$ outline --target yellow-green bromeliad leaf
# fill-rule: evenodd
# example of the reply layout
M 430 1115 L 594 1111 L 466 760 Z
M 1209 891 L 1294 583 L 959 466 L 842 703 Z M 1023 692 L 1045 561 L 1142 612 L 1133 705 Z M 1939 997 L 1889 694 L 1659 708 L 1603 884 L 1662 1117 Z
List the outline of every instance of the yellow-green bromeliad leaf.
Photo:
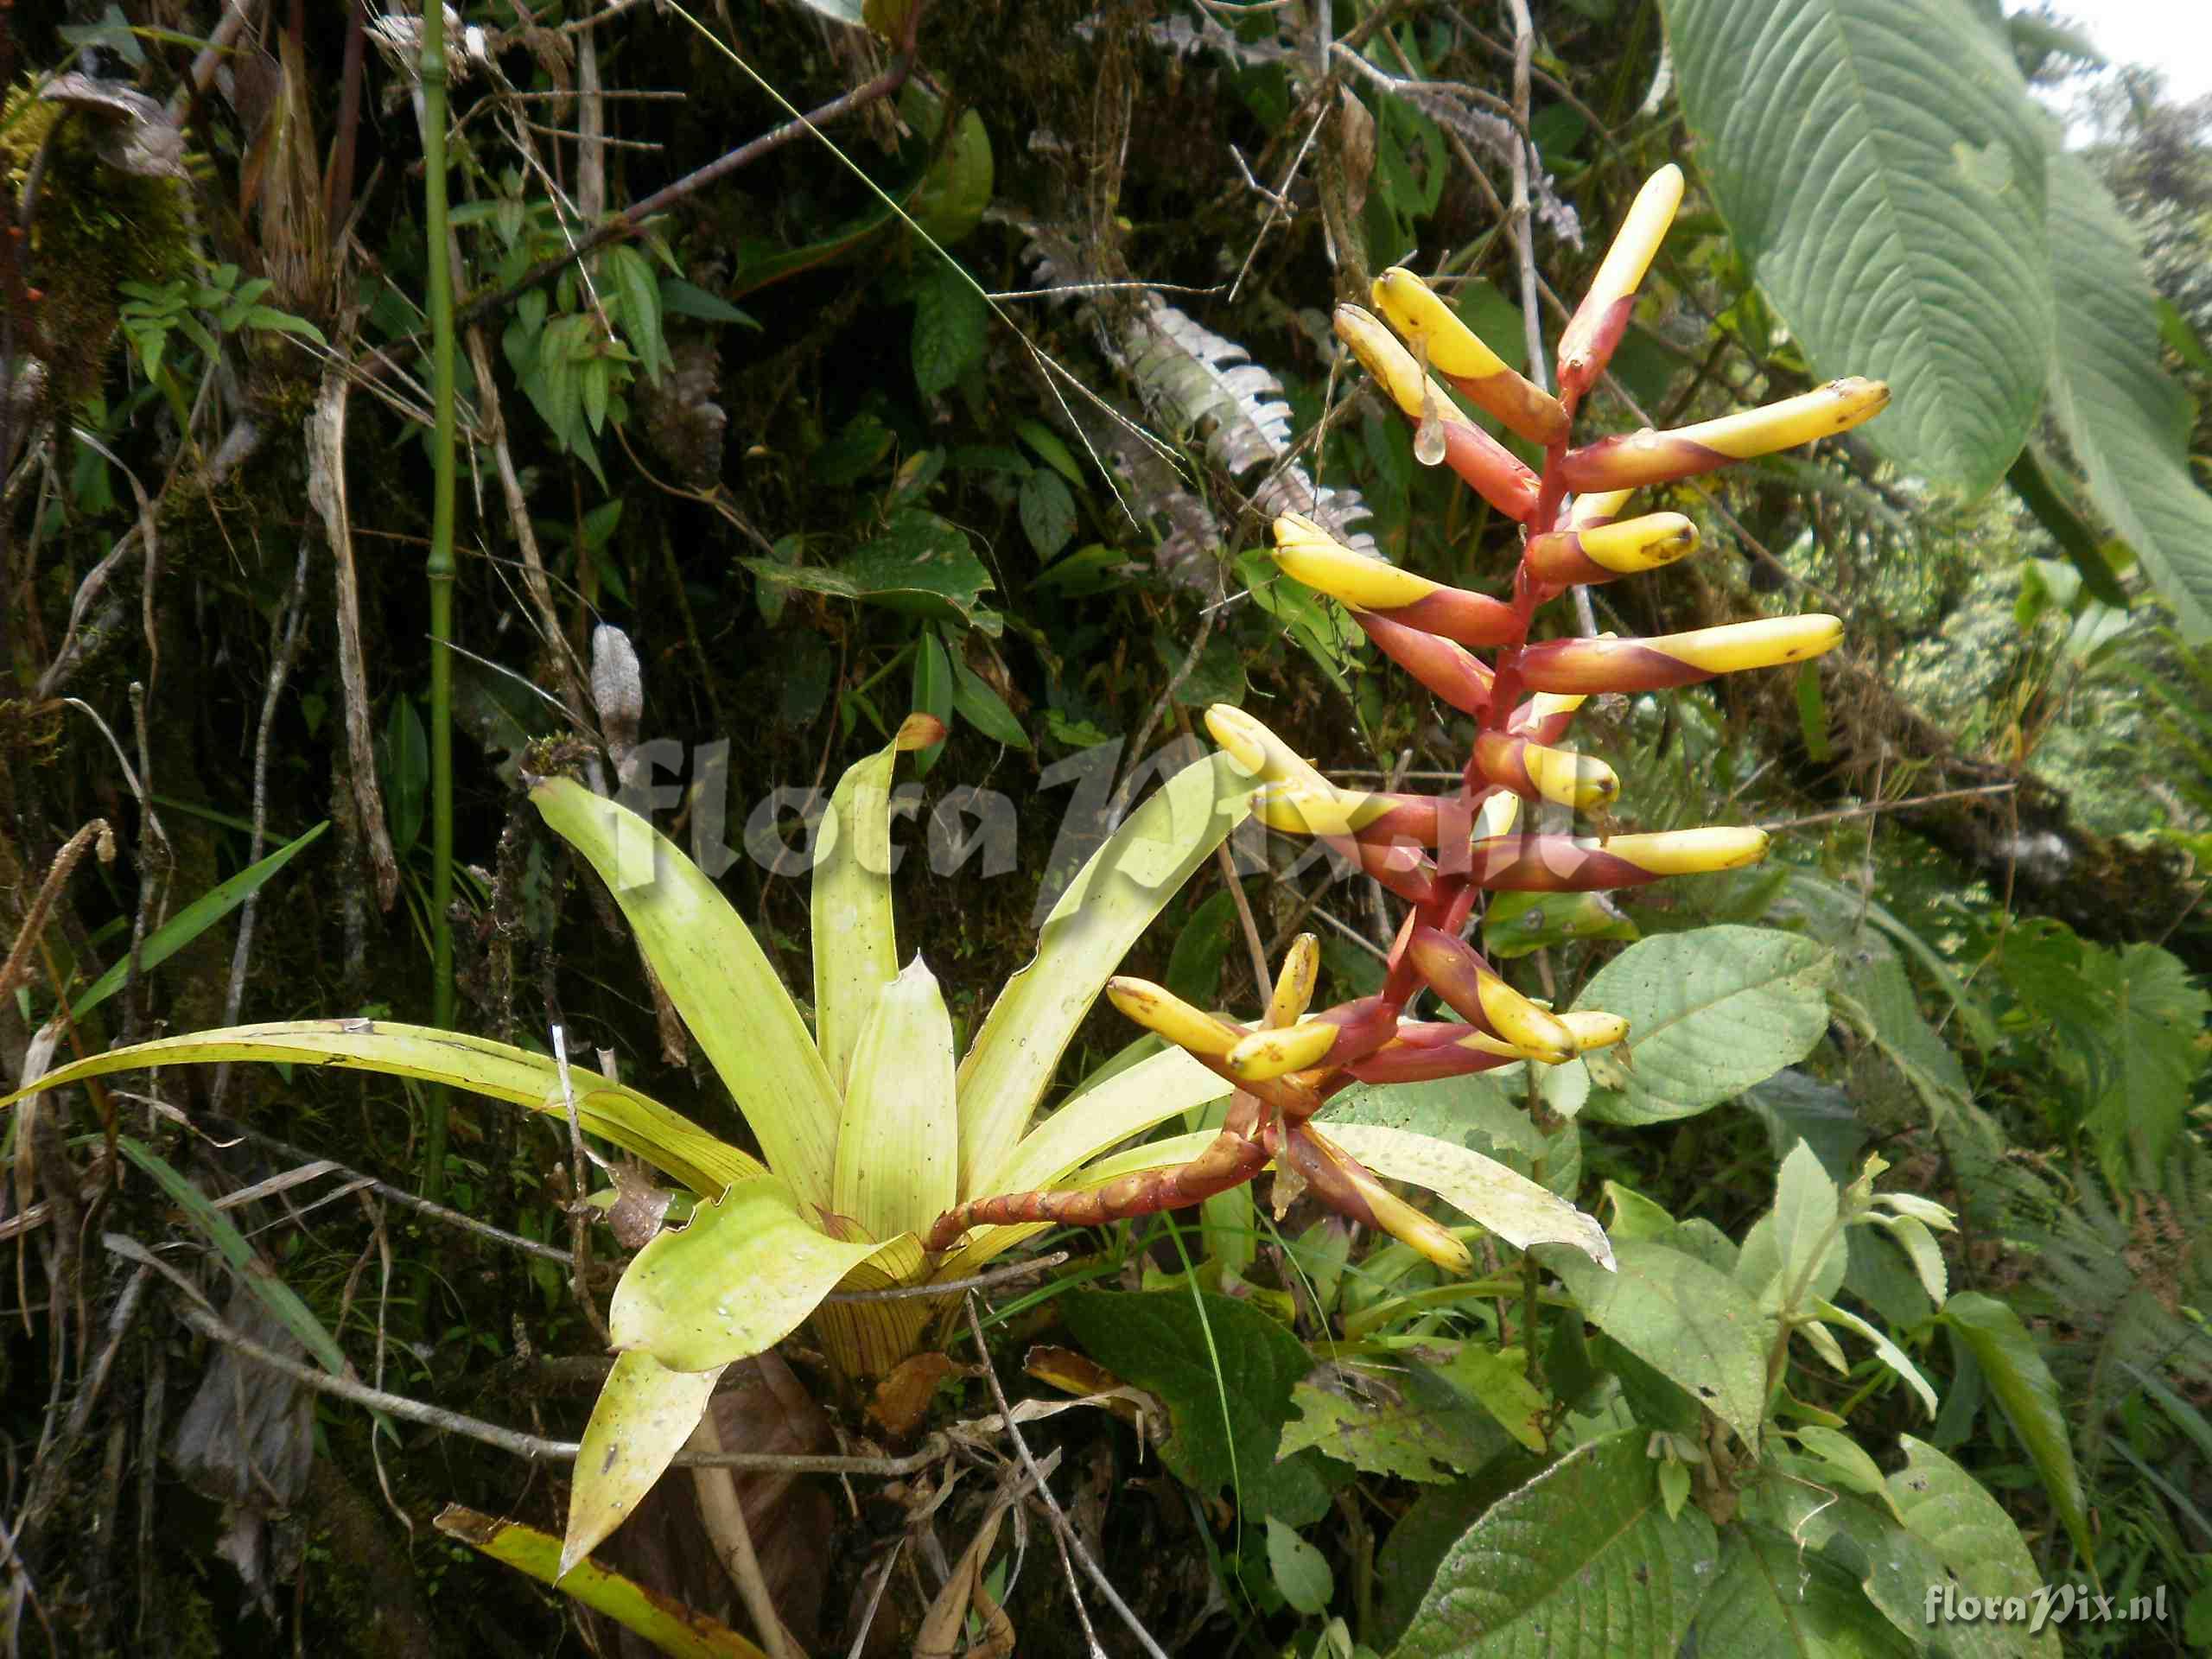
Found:
M 838 1138 L 833 1207 L 878 1240 L 923 1230 L 955 1202 L 957 1138 L 952 1026 L 937 981 L 918 957 L 880 993 L 854 1052 Z
M 687 1227 L 656 1236 L 632 1260 L 614 1292 L 610 1309 L 610 1332 L 617 1350 L 647 1351 L 672 1370 L 702 1371 L 760 1353 L 791 1332 L 853 1268 L 878 1251 L 878 1242 L 858 1236 L 834 1238 L 803 1211 L 791 1184 L 778 1175 L 764 1174 L 734 1184 L 717 1201 L 699 1205 Z
M 243 1061 L 285 1063 L 368 1071 L 442 1084 L 562 1117 L 567 1109 L 560 1074 L 554 1059 L 487 1039 L 416 1026 L 354 1019 L 274 1022 L 171 1037 L 103 1053 L 57 1070 L 0 1101 L 1 1109 L 28 1094 L 117 1071 L 177 1065 Z M 582 1128 L 650 1162 L 701 1197 L 712 1198 L 732 1183 L 764 1173 L 761 1164 L 657 1101 L 583 1067 L 571 1065 L 568 1075 Z
M 1036 958 L 1008 981 L 958 1071 L 961 1193 L 963 1199 L 992 1195 L 992 1181 L 1022 1135 L 1072 1035 L 1131 945 L 1204 860 L 1249 814 L 1255 780 L 1244 775 L 1227 754 L 1217 753 L 1186 767 L 1141 804 L 1084 867 L 1045 923 Z
M 818 1046 L 835 1086 L 845 1087 L 853 1054 L 880 994 L 899 972 L 890 880 L 890 788 L 899 741 L 853 765 L 840 779 L 816 843 L 810 901 L 816 1030 Z
M 668 1370 L 650 1354 L 640 1351 L 620 1354 L 599 1395 L 580 1448 L 556 1576 L 566 1575 L 625 1519 L 668 1467 L 702 1417 L 723 1367 L 687 1371 Z
M 585 855 L 611 889 L 671 1000 L 711 1061 L 763 1149 L 768 1165 L 810 1203 L 828 1204 L 831 1198 L 839 1096 L 811 1034 L 750 931 L 712 882 L 677 848 L 639 816 L 566 779 L 552 779 L 533 787 L 531 797 L 550 825 Z

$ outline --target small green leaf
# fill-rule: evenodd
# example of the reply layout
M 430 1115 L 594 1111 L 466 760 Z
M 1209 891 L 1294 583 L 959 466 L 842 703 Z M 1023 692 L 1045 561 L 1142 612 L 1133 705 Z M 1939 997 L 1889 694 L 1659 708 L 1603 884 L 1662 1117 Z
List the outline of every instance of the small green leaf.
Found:
M 1267 1548 L 1271 1572 L 1276 1586 L 1293 1610 L 1309 1618 L 1324 1613 L 1334 1594 L 1333 1577 L 1325 1556 L 1292 1529 L 1271 1516 L 1267 1520 Z
M 757 329 L 761 326 L 750 315 L 702 287 L 682 278 L 663 276 L 659 281 L 659 295 L 662 309 L 668 315 L 681 315 L 704 321 L 740 325 Z
M 2094 1576 L 2096 1553 L 2057 1386 L 2042 1354 L 2018 1313 L 2008 1304 L 1980 1293 L 1968 1292 L 1952 1296 L 1939 1318 L 1961 1339 L 1979 1363 L 1993 1393 L 2030 1456 L 2082 1560 Z
M 986 736 L 999 743 L 1026 751 L 1032 747 L 1020 722 L 995 690 L 970 668 L 957 652 L 949 658 L 952 676 L 952 702 L 962 716 Z
M 1066 483 L 1055 472 L 1034 471 L 1022 480 L 1019 493 L 1019 512 L 1024 530 L 1040 563 L 1052 559 L 1071 539 L 1077 525 L 1076 506 Z
M 1930 1383 L 1902 1350 L 1878 1328 L 1857 1314 L 1831 1303 L 1822 1303 L 1816 1308 L 1821 1319 L 1851 1331 L 1868 1341 L 1885 1364 L 1911 1388 L 1931 1421 L 1939 1410 L 1939 1401 Z
M 982 360 L 987 343 L 990 310 L 972 281 L 957 265 L 934 261 L 916 285 L 916 310 L 912 344 L 912 364 L 918 391 L 925 399 L 938 396 Z
M 912 693 L 912 709 L 937 719 L 949 734 L 953 727 L 954 702 L 952 673 L 947 652 L 933 630 L 925 628 L 917 642 Z M 917 779 L 926 778 L 943 754 L 947 739 L 943 739 L 916 752 L 914 771 Z
M 327 820 L 196 899 L 147 936 L 138 954 L 139 970 L 150 971 L 236 909 L 328 828 Z M 72 1020 L 81 1020 L 125 984 L 131 963 L 126 954 L 84 991 L 71 1006 Z
M 1036 454 L 1071 485 L 1079 487 L 1082 482 L 1081 470 L 1071 450 L 1056 434 L 1036 421 L 1024 419 L 1015 422 L 1015 430 Z

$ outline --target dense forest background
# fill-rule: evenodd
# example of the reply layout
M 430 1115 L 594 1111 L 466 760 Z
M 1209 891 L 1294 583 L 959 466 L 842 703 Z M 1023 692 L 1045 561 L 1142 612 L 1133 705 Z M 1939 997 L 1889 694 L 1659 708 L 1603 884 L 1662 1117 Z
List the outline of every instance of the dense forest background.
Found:
M 1891 410 L 1852 433 L 1650 492 L 1702 533 L 1695 558 L 1583 594 L 1591 632 L 1655 637 L 1800 610 L 1840 615 L 1846 644 L 1815 662 L 1591 703 L 1576 734 L 1622 780 L 1588 835 L 1754 824 L 1774 836 L 1763 865 L 1603 894 L 1493 894 L 1474 941 L 1529 995 L 1630 1015 L 1629 1059 L 1354 1090 L 1330 1120 L 1418 1132 L 1491 1159 L 1604 1224 L 1635 1283 L 1476 1228 L 1471 1283 L 1287 1192 L 1027 1238 L 970 1303 L 940 1294 L 895 1370 L 853 1360 L 835 1306 L 726 1371 L 708 1422 L 738 1478 L 670 1473 L 599 1557 L 626 1577 L 588 1612 L 489 1516 L 561 1535 L 588 1481 L 522 1436 L 575 1442 L 608 1374 L 609 1296 L 659 1212 L 620 1131 L 570 1132 L 556 1089 L 466 1090 L 442 1066 L 259 1065 L 250 1044 L 49 1090 L 7 1112 L 0 1529 L 9 1651 L 456 1653 L 1817 1653 L 2212 1649 L 2212 106 L 2177 104 L 2053 11 L 1858 0 L 1148 0 L 1148 3 L 505 0 L 447 12 L 442 87 L 415 14 L 272 0 L 5 1 L 0 243 L 0 1077 L 8 1089 L 118 1046 L 258 1021 L 401 1022 L 596 1064 L 741 1150 L 772 1152 L 656 938 L 526 791 L 557 773 L 626 799 L 703 865 L 806 1015 L 817 1014 L 808 866 L 830 790 L 925 713 L 891 802 L 899 953 L 934 970 L 957 1051 L 976 1035 L 1078 861 L 1239 706 L 1347 788 L 1456 785 L 1469 728 L 1266 553 L 1283 511 L 1438 581 L 1506 593 L 1520 528 L 1455 480 L 1332 334 L 1331 308 L 1408 265 L 1509 364 L 1543 363 L 1646 176 L 1678 162 L 1689 189 L 1580 434 L 1681 427 L 1859 373 L 1891 382 Z M 1120 966 L 1244 1020 L 1295 935 L 1319 937 L 1321 1007 L 1376 993 L 1398 921 L 1381 887 L 1253 824 L 1203 850 Z M 1929 1623 L 1922 1584 L 1986 1595 L 2081 1583 L 2154 1616 L 2053 1626 Z M 1058 1063 L 1052 1096 L 1160 1047 L 1101 1001 Z M 1754 1331 L 1747 1401 L 1706 1386 L 1734 1362 L 1701 1312 L 1738 1295 Z

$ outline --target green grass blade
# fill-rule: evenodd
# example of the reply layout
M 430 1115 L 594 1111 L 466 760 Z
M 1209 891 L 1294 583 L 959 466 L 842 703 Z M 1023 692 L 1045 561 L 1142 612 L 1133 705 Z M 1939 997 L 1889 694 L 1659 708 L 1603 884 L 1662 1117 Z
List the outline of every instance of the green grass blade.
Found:
M 188 944 L 245 901 L 298 854 L 323 834 L 329 825 L 326 820 L 251 866 L 209 890 L 147 936 L 138 958 L 141 973 L 149 971 Z M 124 986 L 130 972 L 130 958 L 125 955 L 81 994 L 71 1007 L 72 1020 L 81 1020 Z

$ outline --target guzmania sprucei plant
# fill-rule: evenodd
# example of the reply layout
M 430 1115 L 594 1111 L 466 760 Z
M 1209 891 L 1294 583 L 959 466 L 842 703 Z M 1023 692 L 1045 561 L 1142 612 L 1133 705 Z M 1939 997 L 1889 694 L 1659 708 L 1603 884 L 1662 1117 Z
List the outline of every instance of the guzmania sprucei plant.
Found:
M 1279 1179 L 1462 1272 L 1469 1256 L 1458 1235 L 1385 1186 L 1382 1176 L 1430 1190 L 1515 1247 L 1565 1243 L 1611 1266 L 1604 1230 L 1562 1198 L 1460 1145 L 1370 1124 L 1313 1128 L 1314 1114 L 1347 1083 L 1446 1078 L 1520 1061 L 1555 1065 L 1631 1034 L 1604 1012 L 1553 1012 L 1517 992 L 1461 938 L 1484 891 L 1591 891 L 1756 861 L 1765 837 L 1730 828 L 1588 841 L 1526 831 L 1516 821 L 1524 801 L 1587 808 L 1612 798 L 1618 781 L 1602 763 L 1558 747 L 1578 706 L 1592 693 L 1646 691 L 1815 655 L 1840 636 L 1833 617 L 1789 618 L 1647 639 L 1527 640 L 1536 607 L 1569 588 L 1654 568 L 1691 550 L 1695 533 L 1681 515 L 1618 516 L 1628 492 L 1840 431 L 1880 410 L 1885 389 L 1854 380 L 1707 425 L 1567 445 L 1576 404 L 1602 372 L 1682 188 L 1671 166 L 1648 184 L 1561 341 L 1556 398 L 1503 365 L 1409 273 L 1393 270 L 1375 284 L 1376 304 L 1425 362 L 1479 407 L 1545 450 L 1541 474 L 1486 435 L 1369 313 L 1341 307 L 1336 327 L 1418 429 L 1417 453 L 1446 464 L 1526 531 L 1510 600 L 1449 588 L 1342 547 L 1302 518 L 1277 522 L 1275 557 L 1287 575 L 1341 601 L 1382 650 L 1478 727 L 1461 788 L 1441 798 L 1341 791 L 1255 720 L 1226 707 L 1207 715 L 1222 751 L 1182 770 L 1125 820 L 1077 875 L 1045 923 L 1035 959 L 1007 983 L 958 1064 L 948 1009 L 919 954 L 900 968 L 890 897 L 890 785 L 896 758 L 942 735 L 926 715 L 842 776 L 817 836 L 812 884 L 812 1028 L 721 891 L 645 819 L 563 777 L 536 781 L 532 802 L 611 888 L 662 984 L 728 1090 L 761 1153 L 758 1159 L 613 1077 L 510 1045 L 452 1032 L 358 1019 L 264 1024 L 165 1039 L 79 1060 L 2 1101 L 142 1066 L 247 1059 L 333 1065 L 446 1084 L 550 1115 L 639 1157 L 696 1195 L 689 1224 L 660 1232 L 627 1264 L 609 1309 L 617 1360 L 585 1432 L 562 1558 L 565 1572 L 626 1516 L 691 1434 L 724 1368 L 779 1343 L 810 1318 L 834 1370 L 854 1382 L 880 1376 L 921 1347 L 950 1297 L 849 1301 L 831 1294 L 958 1281 L 1048 1224 L 1101 1223 L 1192 1203 L 1276 1166 Z M 1157 913 L 1226 836 L 1254 814 L 1275 830 L 1325 837 L 1409 905 L 1380 994 L 1311 1014 L 1319 953 L 1309 938 L 1293 945 L 1263 1016 L 1247 1027 L 1113 971 Z M 1071 1039 L 1101 992 L 1170 1046 L 1077 1090 L 1033 1125 Z M 1224 1126 L 1117 1151 L 1141 1134 L 1228 1097 Z M 1402 1017 L 1424 987 L 1458 1018 Z

